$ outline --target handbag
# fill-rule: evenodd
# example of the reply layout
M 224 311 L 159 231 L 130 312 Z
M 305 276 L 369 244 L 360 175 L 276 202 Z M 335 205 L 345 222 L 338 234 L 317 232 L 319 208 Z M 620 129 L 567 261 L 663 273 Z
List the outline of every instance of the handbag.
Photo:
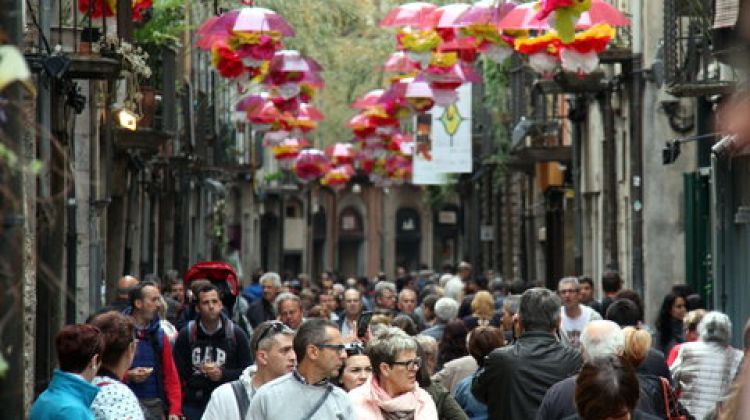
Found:
M 690 415 L 686 408 L 680 404 L 670 385 L 669 381 L 663 377 L 659 377 L 662 389 L 662 395 L 664 400 L 665 416 L 666 420 L 694 420 L 694 417 Z

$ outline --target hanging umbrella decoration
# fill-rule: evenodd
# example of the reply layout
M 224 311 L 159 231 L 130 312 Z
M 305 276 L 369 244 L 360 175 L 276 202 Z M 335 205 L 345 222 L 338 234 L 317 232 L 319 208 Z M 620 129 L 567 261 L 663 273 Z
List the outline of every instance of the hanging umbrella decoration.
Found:
M 517 30 L 526 30 L 535 31 L 539 34 L 533 38 L 517 39 L 514 44 L 515 50 L 528 57 L 529 65 L 539 73 L 550 74 L 559 66 L 564 70 L 584 75 L 590 73 L 596 68 L 599 62 L 598 54 L 605 50 L 616 34 L 614 27 L 629 25 L 629 20 L 613 6 L 601 0 L 545 0 L 535 3 L 527 3 L 520 5 L 509 12 L 496 25 L 504 31 Z
M 255 131 L 263 134 L 263 145 L 270 148 L 281 169 L 291 171 L 304 183 L 323 177 L 332 165 L 322 151 L 310 148 L 310 142 L 305 138 L 324 118 L 323 113 L 311 103 L 317 92 L 325 86 L 320 73 L 323 69 L 316 61 L 296 51 L 284 49 L 283 44 L 284 38 L 295 36 L 295 32 L 285 19 L 272 10 L 259 7 L 243 7 L 208 18 L 197 30 L 195 44 L 202 50 L 210 52 L 212 65 L 220 76 L 236 84 L 239 93 L 244 95 L 234 106 L 235 114 L 251 123 Z M 252 6 L 252 1 L 244 0 L 245 5 Z

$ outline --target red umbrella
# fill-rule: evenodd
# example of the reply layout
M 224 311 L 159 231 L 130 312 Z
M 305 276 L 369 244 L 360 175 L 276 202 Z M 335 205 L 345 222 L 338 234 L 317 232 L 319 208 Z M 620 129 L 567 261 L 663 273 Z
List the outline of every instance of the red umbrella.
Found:
M 471 4 L 461 3 L 449 4 L 435 9 L 424 21 L 424 25 L 428 27 L 441 28 L 451 28 L 462 27 L 460 18 L 471 8 Z
M 380 27 L 393 27 L 408 26 L 425 27 L 423 22 L 438 6 L 429 3 L 421 2 L 414 2 L 412 3 L 406 3 L 392 9 L 380 22 Z
M 621 12 L 613 6 L 601 0 L 591 0 L 592 2 L 590 10 L 582 13 L 576 25 L 576 29 L 587 29 L 598 24 L 607 24 L 611 26 L 626 26 L 630 24 L 629 19 Z M 541 20 L 536 18 L 538 11 L 534 7 L 536 3 L 525 3 L 518 6 L 508 13 L 497 25 L 499 29 L 524 29 L 547 30 L 551 28 L 547 18 Z
M 285 19 L 272 10 L 259 7 L 245 7 L 240 9 L 232 29 L 236 32 L 277 32 L 284 36 L 291 37 L 295 36 L 295 32 Z

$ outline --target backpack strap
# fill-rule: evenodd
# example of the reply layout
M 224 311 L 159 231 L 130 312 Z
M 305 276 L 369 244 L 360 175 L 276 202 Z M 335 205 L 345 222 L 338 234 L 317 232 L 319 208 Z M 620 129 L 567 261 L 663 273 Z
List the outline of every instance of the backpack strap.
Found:
M 327 384 L 325 392 L 308 414 L 302 420 L 310 420 L 317 412 L 320 408 L 325 402 L 333 389 L 333 385 Z
M 105 386 L 113 384 L 113 382 L 108 381 L 104 381 L 97 384 L 98 387 L 105 387 Z
M 240 417 L 239 418 L 240 420 L 244 419 L 246 415 L 249 408 L 250 402 L 247 392 L 244 385 L 238 380 L 233 380 L 235 381 L 230 382 L 232 389 L 234 393 Z
M 190 320 L 188 323 L 188 337 L 190 349 L 196 343 L 197 339 L 197 325 L 195 321 L 196 320 Z

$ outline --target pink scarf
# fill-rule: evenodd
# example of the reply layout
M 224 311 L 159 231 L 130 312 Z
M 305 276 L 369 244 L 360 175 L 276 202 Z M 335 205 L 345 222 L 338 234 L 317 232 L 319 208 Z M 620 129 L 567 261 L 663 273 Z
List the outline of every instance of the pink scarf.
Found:
M 371 397 L 373 402 L 378 405 L 385 419 L 414 419 L 421 402 L 418 394 L 416 390 L 404 393 L 396 397 L 392 397 L 382 388 L 374 377 L 371 380 Z

